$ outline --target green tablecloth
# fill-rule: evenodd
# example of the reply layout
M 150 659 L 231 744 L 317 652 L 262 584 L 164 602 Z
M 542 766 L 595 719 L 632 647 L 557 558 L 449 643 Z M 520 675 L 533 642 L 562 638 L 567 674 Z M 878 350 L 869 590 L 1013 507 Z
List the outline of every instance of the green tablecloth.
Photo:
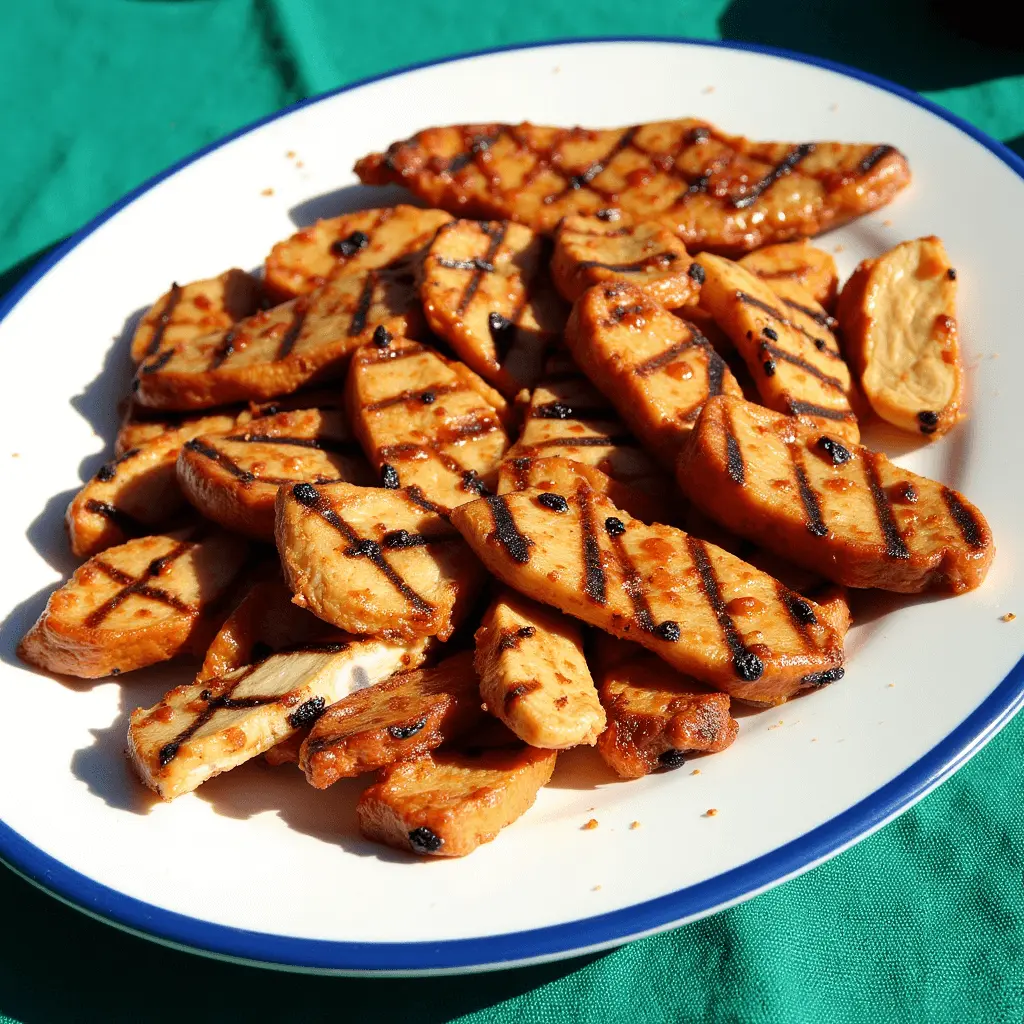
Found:
M 276 1019 L 382 1021 L 823 1021 L 1021 1021 L 1024 1017 L 1024 811 L 1024 722 L 1021 718 L 941 789 L 880 833 L 808 875 L 705 921 L 583 961 L 461 979 L 370 981 L 298 977 L 215 963 L 132 938 L 71 911 L 0 868 L 0 1012 L 22 1022 Z M 561 37 L 634 34 L 733 38 L 784 46 L 855 64 L 917 89 L 1024 151 L 1024 52 L 956 38 L 956 29 L 925 0 L 867 0 L 847 5 L 808 1 L 584 0 L 560 5 L 521 0 L 356 3 L 352 0 L 32 0 L 0 11 L 0 137 L 6 139 L 0 167 L 0 292 L 13 285 L 38 255 L 151 174 L 224 133 L 298 98 L 402 65 L 478 48 Z

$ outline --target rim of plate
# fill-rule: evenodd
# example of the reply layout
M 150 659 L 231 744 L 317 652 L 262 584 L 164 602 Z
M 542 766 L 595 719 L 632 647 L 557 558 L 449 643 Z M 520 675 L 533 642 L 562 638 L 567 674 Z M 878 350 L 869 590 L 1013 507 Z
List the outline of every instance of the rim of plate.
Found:
M 287 970 L 354 975 L 435 975 L 522 966 L 595 952 L 686 923 L 736 904 L 802 873 L 843 851 L 913 805 L 974 755 L 1024 705 L 1024 655 L 999 685 L 969 716 L 919 760 L 860 802 L 801 836 L 738 867 L 675 892 L 622 909 L 553 926 L 470 939 L 399 943 L 344 942 L 275 935 L 217 924 L 169 911 L 123 894 L 66 866 L 0 821 L 0 860 L 17 874 L 73 908 L 130 933 L 177 948 L 230 961 Z M 987 149 L 1024 179 L 1024 161 L 996 139 L 914 91 L 876 75 L 833 61 L 761 44 L 664 36 L 609 36 L 560 39 L 487 48 L 405 66 L 302 100 L 249 124 L 200 149 L 134 188 L 41 259 L 0 302 L 0 325 L 24 296 L 60 261 L 114 215 L 167 178 L 206 155 L 268 123 L 329 98 L 417 70 L 505 52 L 574 45 L 647 43 L 730 49 L 767 55 L 829 70 L 896 95 L 944 120 Z

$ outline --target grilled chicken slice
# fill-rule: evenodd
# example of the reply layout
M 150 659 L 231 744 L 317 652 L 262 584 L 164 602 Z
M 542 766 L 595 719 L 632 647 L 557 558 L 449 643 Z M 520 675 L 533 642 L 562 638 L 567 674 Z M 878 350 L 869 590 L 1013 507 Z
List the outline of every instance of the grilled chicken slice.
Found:
M 878 415 L 904 431 L 939 436 L 957 423 L 963 394 L 963 374 L 956 317 L 956 273 L 939 238 L 932 236 L 902 243 L 880 257 L 862 262 L 844 288 L 839 302 L 844 350 L 870 404 Z
M 984 579 L 995 551 L 991 532 L 982 514 L 957 491 L 893 465 L 884 455 L 860 446 L 844 446 L 834 437 L 792 419 L 739 400 L 720 398 L 708 403 L 678 464 L 679 483 L 694 503 L 729 529 L 845 586 L 913 593 L 934 589 L 958 592 L 979 586 Z
M 502 398 L 466 367 L 449 362 L 427 347 L 400 338 L 386 338 L 387 344 L 363 346 L 354 356 L 347 383 L 348 405 L 356 434 L 370 462 L 377 468 L 386 485 L 418 487 L 430 502 L 447 509 L 489 492 L 485 484 L 509 445 L 501 422 L 508 406 Z
M 597 387 L 613 402 L 621 417 L 654 456 L 666 466 L 673 466 L 681 444 L 689 433 L 706 398 L 723 393 L 742 396 L 742 391 L 722 358 L 693 324 L 674 316 L 632 284 L 616 283 L 592 287 L 575 303 L 564 337 L 575 360 Z
M 410 644 L 387 638 L 348 637 L 269 655 L 265 659 L 215 678 L 174 688 L 155 707 L 133 711 L 128 734 L 128 754 L 141 780 L 166 801 L 191 791 L 215 775 L 231 769 L 260 754 L 316 720 L 324 708 L 357 689 L 375 683 L 421 659 L 422 642 Z
M 158 434 L 154 439 L 127 450 L 103 465 L 68 505 L 65 521 L 72 550 L 78 558 L 88 558 L 111 546 L 167 528 L 179 514 L 186 503 L 176 478 L 175 463 L 182 444 L 198 433 L 223 431 L 231 428 L 236 420 L 231 414 L 197 418 L 181 427 Z
M 466 651 L 445 660 L 433 668 L 398 674 L 370 688 L 354 693 L 331 706 L 313 727 L 300 752 L 300 765 L 311 785 L 323 790 L 341 778 L 354 776 L 421 755 L 458 736 L 478 722 L 482 715 L 477 677 L 473 667 L 473 652 Z
M 765 406 L 791 415 L 854 444 L 859 440 L 859 427 L 850 403 L 852 380 L 830 328 L 835 322 L 821 309 L 788 300 L 742 266 L 716 256 L 703 254 L 698 258 L 706 276 L 701 293 L 701 302 L 728 335 L 750 370 Z
M 306 480 L 315 484 L 343 481 L 369 484 L 373 478 L 340 410 L 306 409 L 253 419 L 234 432 L 195 437 L 183 446 L 177 459 L 177 479 L 186 497 L 202 514 L 228 528 L 259 540 L 274 543 L 275 497 L 280 486 Z
M 635 644 L 602 635 L 598 640 L 595 662 L 600 698 L 608 717 L 607 727 L 597 741 L 598 753 L 622 778 L 640 778 L 660 768 L 673 769 L 680 768 L 691 754 L 716 753 L 730 746 L 737 735 L 738 723 L 730 716 L 730 698 L 726 693 L 710 691 L 691 678 L 666 668 L 662 660 Z
M 344 483 L 319 486 L 304 483 L 280 488 L 277 500 L 276 539 L 286 580 L 295 597 L 295 603 L 343 629 L 356 633 L 449 637 L 472 604 L 484 579 L 482 568 L 444 516 L 414 488 L 399 490 L 364 488 Z
M 779 703 L 798 692 L 842 677 L 842 638 L 816 618 L 812 606 L 777 581 L 725 551 L 668 526 L 648 526 L 632 518 L 581 482 L 575 492 L 565 495 L 537 490 L 482 499 L 454 510 L 451 520 L 486 566 L 506 584 L 621 638 L 635 640 L 684 673 L 740 699 L 763 703 Z
M 544 233 L 553 230 L 562 217 L 573 214 L 591 215 L 616 207 L 627 221 L 657 221 L 672 229 L 691 251 L 706 249 L 734 256 L 768 244 L 816 234 L 886 205 L 911 178 L 905 157 L 891 146 L 874 144 L 759 142 L 724 134 L 706 122 L 688 118 L 613 129 L 557 128 L 532 125 L 480 124 L 430 128 L 358 161 L 354 170 L 365 184 L 402 184 L 430 203 L 463 216 L 512 219 Z
M 541 375 L 547 350 L 564 328 L 567 310 L 551 284 L 547 269 L 549 255 L 546 241 L 523 225 L 501 221 L 484 222 L 460 219 L 438 229 L 425 261 L 421 295 L 428 324 L 435 333 L 447 340 L 463 362 L 508 395 L 515 395 L 522 387 L 532 387 Z
M 657 223 L 620 224 L 618 216 L 610 219 L 607 212 L 604 217 L 567 216 L 557 227 L 551 269 L 555 284 L 564 298 L 572 303 L 593 285 L 621 282 L 636 286 L 650 299 L 669 309 L 694 304 L 699 296 L 699 267 L 691 274 L 692 262 L 683 244 L 671 230 Z
M 309 729 L 299 729 L 285 739 L 279 741 L 265 751 L 264 756 L 266 763 L 272 767 L 278 767 L 286 765 L 293 765 L 298 766 L 300 757 L 301 746 L 308 735 Z
M 502 494 L 536 488 L 561 492 L 574 490 L 578 479 L 584 479 L 593 490 L 607 496 L 612 503 L 628 512 L 632 516 L 646 522 L 665 522 L 671 520 L 669 504 L 664 495 L 651 493 L 615 480 L 596 468 L 567 458 L 540 458 L 518 457 L 505 460 L 500 467 L 497 493 Z
M 489 711 L 525 742 L 538 748 L 563 749 L 582 744 L 593 745 L 605 726 L 605 717 L 584 656 L 582 630 L 571 620 L 510 590 L 504 590 L 493 601 L 476 633 L 476 671 L 480 678 L 479 692 Z
M 364 792 L 356 809 L 359 827 L 365 837 L 422 855 L 445 856 L 465 856 L 482 844 L 494 840 L 500 830 L 518 819 L 532 806 L 540 789 L 550 780 L 558 753 L 517 743 L 513 746 L 479 751 L 442 751 L 392 765 L 384 770 L 379 781 Z
M 416 252 L 428 246 L 438 228 L 453 218 L 447 213 L 400 204 L 392 207 L 360 211 L 317 222 L 275 245 L 265 262 L 264 279 L 267 291 L 280 302 L 313 292 L 341 265 L 346 273 L 361 273 L 391 263 L 397 251 Z
M 131 356 L 136 363 L 204 335 L 229 328 L 234 323 L 255 313 L 260 307 L 262 297 L 260 283 L 248 273 L 233 268 L 218 277 L 183 285 L 173 284 L 167 293 L 161 296 L 140 321 L 131 342 Z
M 559 457 L 595 467 L 615 480 L 657 495 L 666 493 L 664 474 L 626 429 L 611 403 L 594 387 L 569 357 L 560 355 L 549 360 L 544 379 L 532 393 L 519 440 L 507 454 L 506 459 Z
M 801 294 L 810 296 L 818 305 L 829 311 L 834 307 L 838 286 L 838 272 L 832 255 L 805 240 L 766 246 L 739 259 L 741 266 L 764 281 L 778 294 L 790 299 Z
M 136 401 L 154 409 L 187 410 L 240 401 L 260 401 L 296 391 L 313 380 L 322 381 L 342 377 L 351 351 L 371 338 L 378 327 L 400 335 L 417 336 L 423 329 L 422 312 L 416 290 L 416 280 L 423 253 L 405 251 L 400 238 L 388 239 L 394 245 L 388 253 L 378 253 L 382 265 L 369 270 L 352 269 L 341 263 L 315 291 L 245 319 L 224 332 L 211 334 L 177 345 L 143 361 L 136 375 Z
M 226 675 L 234 670 L 260 661 L 273 653 L 310 644 L 345 639 L 337 629 L 291 602 L 292 595 L 281 578 L 279 566 L 264 564 L 256 568 L 242 598 L 223 623 L 207 649 L 195 682 L 201 682 Z
M 242 568 L 249 546 L 239 538 L 218 532 L 196 541 L 170 535 L 142 537 L 108 549 L 84 564 L 49 600 L 42 614 L 21 641 L 17 653 L 23 661 L 54 673 L 93 679 L 123 673 L 172 658 L 179 653 L 201 653 L 216 627 L 211 614 Z

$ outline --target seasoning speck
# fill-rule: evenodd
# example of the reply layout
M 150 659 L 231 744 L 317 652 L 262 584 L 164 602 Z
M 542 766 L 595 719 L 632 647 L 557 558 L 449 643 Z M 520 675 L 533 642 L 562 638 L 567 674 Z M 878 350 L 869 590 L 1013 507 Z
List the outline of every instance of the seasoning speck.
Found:
M 717 816 L 719 812 L 717 808 L 709 808 L 705 813 L 705 817 L 712 817 Z
M 701 774 L 701 770 L 699 768 L 695 768 L 691 773 L 692 776 L 696 776 Z
M 896 684 L 894 682 L 890 682 L 888 685 L 888 688 L 895 688 Z
M 602 889 L 602 886 L 599 884 L 593 886 L 591 891 L 598 891 Z
M 716 87 L 711 84 L 701 91 L 705 94 L 710 94 L 714 92 Z
M 596 818 L 591 818 L 580 828 L 583 830 L 593 830 L 598 828 L 599 824 Z
M 891 219 L 887 219 L 883 221 L 883 226 L 887 227 L 891 227 L 893 225 L 893 221 Z
M 1000 621 L 1007 622 L 1014 621 L 1017 617 L 1015 613 L 1009 612 L 1000 617 Z
M 296 152 L 293 150 L 288 150 L 285 155 L 287 159 L 292 159 L 296 156 Z

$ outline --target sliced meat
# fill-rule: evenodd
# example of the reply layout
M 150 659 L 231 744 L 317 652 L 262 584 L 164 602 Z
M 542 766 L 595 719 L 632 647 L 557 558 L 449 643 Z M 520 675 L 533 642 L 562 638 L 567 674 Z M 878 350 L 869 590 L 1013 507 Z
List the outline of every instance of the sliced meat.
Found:
M 369 485 L 373 476 L 340 410 L 305 409 L 252 419 L 239 429 L 216 435 L 203 434 L 184 443 L 177 460 L 177 479 L 186 497 L 202 514 L 228 528 L 258 540 L 273 543 L 276 495 L 280 486 L 302 481 L 318 484 L 344 481 Z
M 706 274 L 700 301 L 730 338 L 748 366 L 765 406 L 792 415 L 855 444 L 859 439 L 859 427 L 850 402 L 852 379 L 831 328 L 835 323 L 823 310 L 792 303 L 737 263 L 704 253 L 698 259 Z
M 21 660 L 50 672 L 90 679 L 119 674 L 169 659 L 180 653 L 202 653 L 217 625 L 212 613 L 241 570 L 249 547 L 239 538 L 217 532 L 199 541 L 172 535 L 142 537 L 108 549 L 88 561 L 50 598 L 42 614 L 22 640 L 17 651 Z
M 155 302 L 139 323 L 131 342 L 131 356 L 136 363 L 199 337 L 228 328 L 234 323 L 253 314 L 260 308 L 262 295 L 259 281 L 242 270 L 232 269 L 215 278 L 202 280 L 184 285 L 172 284 L 171 288 Z
M 690 677 L 667 669 L 664 662 L 638 645 L 602 636 L 597 644 L 596 669 L 600 698 L 608 717 L 607 727 L 597 741 L 598 753 L 622 778 L 639 778 L 659 769 L 681 768 L 691 754 L 716 753 L 730 746 L 737 735 L 738 723 L 730 716 L 730 697 L 725 693 L 711 691 Z
M 605 717 L 583 653 L 582 630 L 570 619 L 510 590 L 503 590 L 492 603 L 476 633 L 476 670 L 479 677 L 479 693 L 490 712 L 525 742 L 535 747 L 558 750 L 582 744 L 593 745 L 605 726 Z
M 632 284 L 619 283 L 594 286 L 575 303 L 564 338 L 577 364 L 614 405 L 632 431 L 664 466 L 672 466 L 707 397 L 724 393 L 742 396 L 742 390 L 723 360 L 693 324 L 669 313 Z
M 509 445 L 502 423 L 508 403 L 468 368 L 448 361 L 429 348 L 408 340 L 381 336 L 382 344 L 367 345 L 355 353 L 347 382 L 348 406 L 357 436 L 369 460 L 389 486 L 417 486 L 431 503 L 448 509 L 489 491 L 488 482 Z
M 391 765 L 383 771 L 380 781 L 365 791 L 356 809 L 360 830 L 368 838 L 422 855 L 443 856 L 465 856 L 482 844 L 494 840 L 500 830 L 518 819 L 532 806 L 540 789 L 550 780 L 558 754 L 519 744 L 513 747 L 472 752 L 458 751 L 438 752 Z
M 332 705 L 314 725 L 300 753 L 300 765 L 311 785 L 322 790 L 342 778 L 354 776 L 421 755 L 464 733 L 482 717 L 479 690 L 472 652 L 466 651 L 445 660 L 433 668 L 399 674 L 377 685 L 353 694 Z
M 173 689 L 155 707 L 133 711 L 128 734 L 128 755 L 141 780 L 166 801 L 191 791 L 212 777 L 252 759 L 316 720 L 325 707 L 357 689 L 377 682 L 408 665 L 421 661 L 422 642 L 405 643 L 387 638 L 349 637 L 273 654 L 260 661 L 218 677 Z
M 912 433 L 936 436 L 946 433 L 958 421 L 964 386 L 956 316 L 956 273 L 939 238 L 932 236 L 902 243 L 880 257 L 862 262 L 844 287 L 839 304 L 842 327 L 843 348 L 871 406 L 878 415 L 899 428 Z
M 186 503 L 177 481 L 175 464 L 182 445 L 198 433 L 223 431 L 231 428 L 236 420 L 231 414 L 197 418 L 179 427 L 157 434 L 153 439 L 127 449 L 103 465 L 69 504 L 64 519 L 73 553 L 80 558 L 88 558 L 111 546 L 168 528 L 180 514 Z
M 683 244 L 672 230 L 656 223 L 619 224 L 620 217 L 610 220 L 596 217 L 567 216 L 558 224 L 552 261 L 552 275 L 559 292 L 572 303 L 593 285 L 611 283 L 628 283 L 640 289 L 649 298 L 669 309 L 696 303 L 699 293 L 699 267 L 690 273 L 692 262 Z
M 977 587 L 984 579 L 995 551 L 991 531 L 982 514 L 957 491 L 894 465 L 883 455 L 858 445 L 843 445 L 833 436 L 757 406 L 734 399 L 722 398 L 709 402 L 678 465 L 679 484 L 695 504 L 730 530 L 834 581 L 852 587 L 872 587 L 910 594 L 933 589 L 957 592 Z
M 457 219 L 438 230 L 425 261 L 421 295 L 429 327 L 448 342 L 466 364 L 510 397 L 524 387 L 531 388 L 542 374 L 546 353 L 563 329 L 568 311 L 554 289 L 548 274 L 548 242 L 524 226 L 504 221 L 483 222 Z
M 438 228 L 452 219 L 448 213 L 401 204 L 391 207 L 360 211 L 317 222 L 275 245 L 265 262 L 264 272 L 265 288 L 280 302 L 313 292 L 341 267 L 345 273 L 361 273 L 389 264 L 399 251 L 416 252 L 428 246 Z
M 838 275 L 835 262 L 831 254 L 805 240 L 766 246 L 739 259 L 741 266 L 764 281 L 778 294 L 791 299 L 799 293 L 794 288 L 809 296 L 825 310 L 831 311 L 835 302 L 838 286 Z
M 889 144 L 758 142 L 725 134 L 706 122 L 690 118 L 611 129 L 564 128 L 490 123 L 429 128 L 358 161 L 354 170 L 365 184 L 400 183 L 431 204 L 465 217 L 512 219 L 541 232 L 552 232 L 562 217 L 573 214 L 598 215 L 609 209 L 619 209 L 626 221 L 658 221 L 674 231 L 691 252 L 705 249 L 735 256 L 764 245 L 817 234 L 885 205 L 911 180 L 906 158 Z
M 280 488 L 277 500 L 276 539 L 287 583 L 295 595 L 295 602 L 323 619 L 354 633 L 449 637 L 472 604 L 483 581 L 483 569 L 445 517 L 414 488 L 399 490 L 364 488 L 345 483 L 316 486 L 305 483 Z
M 574 493 L 560 494 L 536 490 L 482 499 L 454 510 L 451 520 L 486 566 L 506 584 L 621 638 L 635 640 L 684 673 L 735 697 L 760 703 L 779 703 L 803 689 L 819 686 L 842 677 L 842 639 L 816 617 L 812 606 L 771 577 L 725 551 L 668 526 L 641 524 L 581 482 Z

